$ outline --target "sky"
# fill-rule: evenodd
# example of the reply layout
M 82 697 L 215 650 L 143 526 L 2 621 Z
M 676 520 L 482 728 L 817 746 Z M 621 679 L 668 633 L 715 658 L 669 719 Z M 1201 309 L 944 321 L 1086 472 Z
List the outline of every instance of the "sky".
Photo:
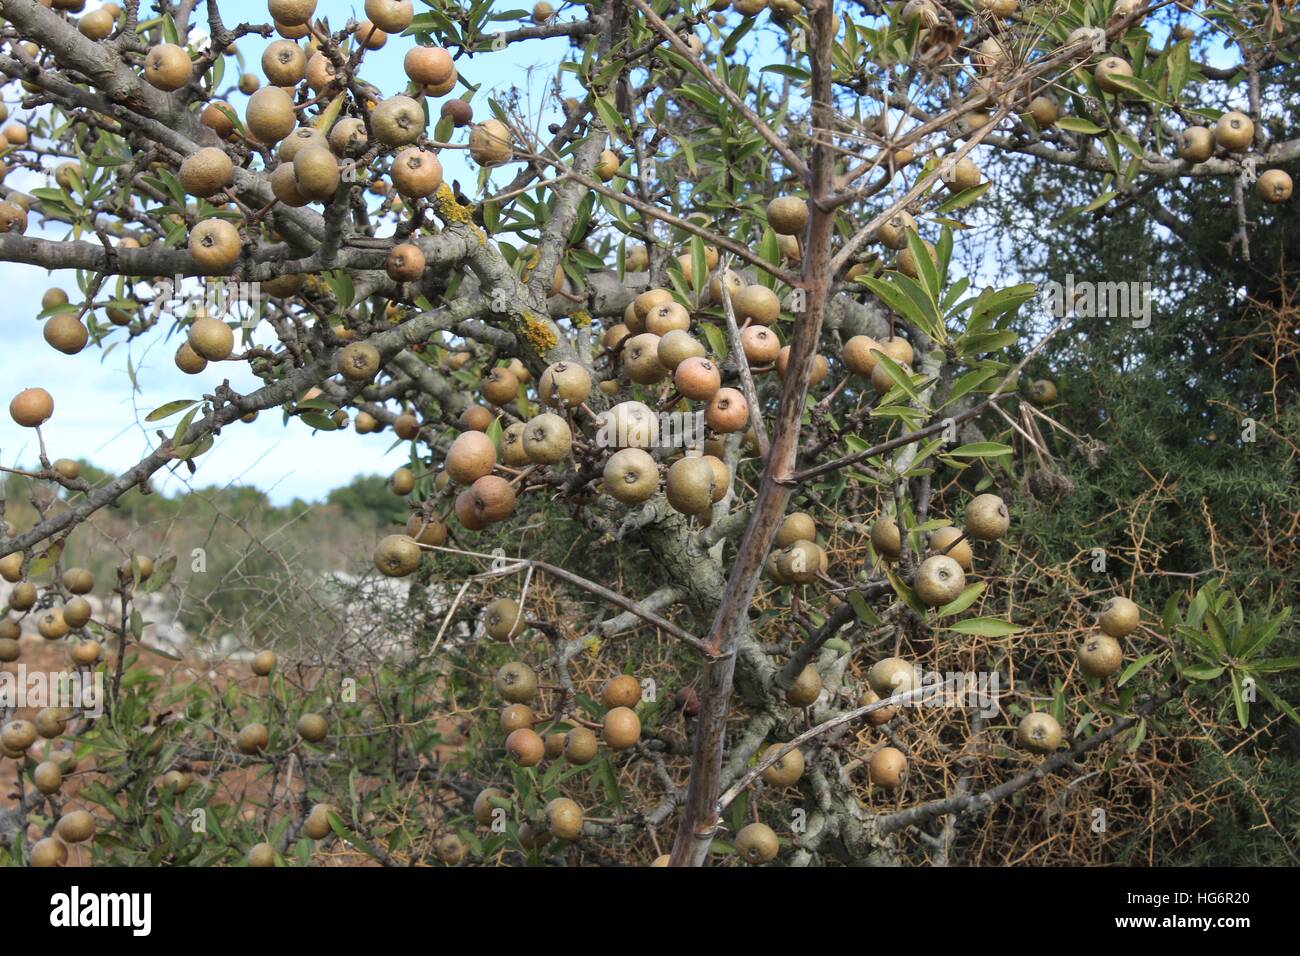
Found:
M 187 376 L 176 369 L 171 358 L 181 339 L 153 334 L 107 352 L 89 347 L 77 356 L 65 356 L 44 343 L 39 315 L 41 295 L 52 285 L 75 291 L 75 274 L 0 263 L 0 283 L 8 306 L 0 314 L 0 381 L 7 396 L 34 384 L 47 388 L 55 398 L 55 416 L 43 429 L 50 457 L 82 458 L 117 473 L 133 465 L 149 450 L 154 429 L 175 427 L 176 418 L 149 425 L 142 420 L 152 409 L 174 400 L 198 398 L 228 377 L 233 388 L 247 392 L 260 384 L 238 363 L 213 363 L 199 376 Z M 197 473 L 157 474 L 154 487 L 165 492 L 232 483 L 256 486 L 278 504 L 296 499 L 317 500 L 361 474 L 388 474 L 408 460 L 405 445 L 395 447 L 391 433 L 361 436 L 350 430 L 315 434 L 299 420 L 285 424 L 278 410 L 267 410 L 252 424 L 239 423 L 224 430 L 215 447 L 197 460 Z M 568 40 L 558 38 L 512 45 L 502 52 L 459 61 L 462 75 L 484 85 L 473 101 L 477 118 L 488 116 L 487 96 L 514 86 L 526 91 L 523 106 L 531 117 L 541 116 L 541 128 L 560 119 L 558 104 L 548 91 L 558 63 L 569 53 Z M 367 53 L 364 76 L 389 94 L 406 86 L 401 58 L 415 44 L 412 38 L 391 37 L 383 49 Z M 35 434 L 0 415 L 0 465 L 32 465 L 36 459 Z M 476 189 L 477 175 L 461 150 L 444 150 L 441 156 L 447 180 L 458 179 L 467 193 Z M 247 69 L 260 75 L 260 55 L 267 41 L 253 35 L 239 41 Z M 60 224 L 45 226 L 34 215 L 27 234 L 61 240 L 68 230 Z M 353 7 L 335 0 L 321 0 L 317 12 L 343 22 Z M 42 183 L 36 175 L 21 170 L 11 173 L 6 183 L 24 191 Z M 17 86 L 12 84 L 4 93 L 12 119 L 23 119 Z M 990 262 L 990 275 L 976 277 L 982 282 L 1019 280 L 998 274 Z M 225 83 L 233 83 L 239 73 L 233 58 L 228 62 Z M 236 92 L 229 99 L 242 114 L 246 98 Z M 568 94 L 578 92 L 571 73 L 564 74 Z M 562 20 L 584 14 L 580 9 L 561 11 Z M 135 369 L 137 388 L 133 390 L 128 369 Z M 512 166 L 497 177 L 513 175 Z M 203 23 L 202 7 L 195 22 Z

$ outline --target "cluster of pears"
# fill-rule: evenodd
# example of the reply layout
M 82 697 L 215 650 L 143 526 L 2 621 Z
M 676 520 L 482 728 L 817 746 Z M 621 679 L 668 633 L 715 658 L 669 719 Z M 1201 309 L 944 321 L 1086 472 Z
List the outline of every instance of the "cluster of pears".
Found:
M 722 458 L 721 435 L 743 430 L 749 422 L 749 406 L 739 390 L 722 386 L 722 374 L 701 343 L 690 334 L 691 315 L 667 290 L 657 289 L 640 294 L 629 306 L 624 321 L 607 330 L 603 341 L 611 358 L 620 357 L 625 376 L 646 387 L 672 376 L 670 399 L 703 403 L 705 424 L 715 436 L 663 467 L 650 450 L 661 446 L 660 415 L 643 401 L 624 401 L 591 418 L 599 454 L 609 451 L 601 467 L 601 490 L 623 504 L 642 503 L 663 489 L 669 505 L 682 514 L 701 515 L 725 495 L 733 479 Z M 487 405 L 471 405 L 461 416 L 462 431 L 449 445 L 436 486 L 440 490 L 450 483 L 457 490 L 452 509 L 460 525 L 473 532 L 511 517 L 517 504 L 516 485 L 532 470 L 565 463 L 576 453 L 592 454 L 575 443 L 574 414 L 585 411 L 594 385 L 589 371 L 577 362 L 559 361 L 546 367 L 535 384 L 535 407 L 528 399 L 533 376 L 517 358 L 486 370 L 478 389 Z M 440 518 L 423 516 L 412 519 L 405 534 L 386 537 L 376 550 L 375 563 L 380 572 L 396 577 L 413 573 L 420 563 L 420 544 L 441 544 L 446 532 Z M 342 349 L 339 359 L 339 372 L 351 381 L 368 381 L 378 373 L 382 359 L 372 345 L 356 342 Z M 762 286 L 750 286 L 761 294 L 737 297 L 747 321 L 775 322 L 781 308 L 774 293 Z M 506 425 L 497 443 L 487 433 L 498 415 L 513 417 L 512 409 L 543 409 Z M 415 489 L 416 475 L 404 467 L 391 476 L 390 488 L 403 496 Z M 416 416 L 406 412 L 393 424 L 400 437 L 418 438 L 421 428 Z M 762 325 L 745 329 L 751 343 L 755 327 L 772 347 L 763 358 L 769 363 L 776 359 L 780 341 Z M 601 382 L 605 394 L 618 394 L 619 383 Z
M 597 732 L 590 727 L 577 721 L 567 732 L 553 731 L 544 738 L 532 728 L 541 720 L 531 707 L 539 691 L 537 673 L 522 661 L 511 661 L 502 666 L 494 676 L 494 688 L 507 705 L 500 714 L 501 729 L 506 733 L 505 748 L 508 757 L 519 766 L 536 766 L 545 758 L 556 759 L 562 756 L 572 765 L 585 765 L 595 758 L 599 742 L 614 752 L 635 747 L 641 736 L 640 720 L 634 708 L 641 699 L 641 685 L 632 675 L 620 675 L 609 680 L 601 691 L 600 700 L 607 710 Z
M 63 570 L 59 588 L 48 587 L 46 602 L 55 592 L 63 596 L 62 602 L 42 607 L 41 589 L 27 577 L 27 556 L 22 552 L 14 552 L 0 559 L 0 577 L 14 585 L 10 593 L 9 610 L 24 616 L 31 615 L 38 633 L 47 641 L 70 639 L 68 658 L 74 667 L 92 667 L 101 660 L 102 644 L 86 629 L 92 622 L 93 607 L 88 597 L 95 588 L 94 574 L 86 568 L 74 567 Z M 20 659 L 21 618 L 6 617 L 0 617 L 0 662 L 10 662 Z M 122 563 L 117 571 L 119 583 L 124 586 L 149 579 L 155 570 L 153 560 L 144 556 L 133 556 Z M 79 471 L 78 463 L 61 459 L 56 466 L 62 475 L 75 477 Z
M 1106 601 L 1098 617 L 1099 633 L 1091 634 L 1077 649 L 1076 657 L 1081 671 L 1089 678 L 1104 680 L 1118 671 L 1123 662 L 1123 651 L 1117 639 L 1127 635 L 1137 628 L 1140 620 L 1140 610 L 1137 604 L 1126 597 L 1116 596 Z M 1061 745 L 1062 729 L 1058 721 L 1049 713 L 1033 712 L 1024 716 L 1018 726 L 1016 736 L 1017 742 L 1028 751 L 1039 754 L 1051 754 Z
M 635 747 L 641 738 L 641 723 L 635 709 L 642 699 L 642 686 L 633 674 L 619 674 L 605 681 L 598 698 L 606 711 L 599 725 L 576 718 L 544 717 L 534 710 L 540 688 L 537 672 L 523 661 L 509 661 L 498 670 L 494 678 L 494 688 L 505 704 L 498 717 L 507 758 L 519 767 L 536 767 L 544 760 L 563 760 L 574 768 L 588 765 L 597 757 L 601 743 L 614 753 Z M 543 819 L 525 821 L 519 829 L 519 842 L 526 849 L 540 848 L 552 839 L 576 840 L 581 834 L 584 813 L 580 805 L 566 797 L 558 797 L 547 804 Z M 497 598 L 486 605 L 480 620 L 486 637 L 499 642 L 513 641 L 528 627 L 518 603 L 513 598 Z M 510 806 L 506 793 L 489 786 L 475 800 L 473 814 L 479 826 L 492 826 L 495 813 Z M 544 735 L 534 728 L 543 724 L 550 728 Z M 459 862 L 462 854 L 444 862 Z
M 996 495 L 986 493 L 974 497 L 966 506 L 962 530 L 946 524 L 935 527 L 928 534 L 929 555 L 922 560 L 915 571 L 912 586 L 919 600 L 929 607 L 940 607 L 957 599 L 965 587 L 965 572 L 972 570 L 974 554 L 969 541 L 995 541 L 1004 536 L 1009 528 L 1010 520 L 1006 504 Z M 887 560 L 898 560 L 902 550 L 902 534 L 895 518 L 881 514 L 870 528 L 869 537 L 875 552 Z
M 270 734 L 266 724 L 255 722 L 241 727 L 235 738 L 235 748 L 244 756 L 255 756 L 263 752 L 269 744 Z M 313 712 L 304 712 L 295 723 L 295 732 L 305 742 L 316 744 L 324 741 L 330 731 L 326 717 Z M 278 657 L 273 651 L 265 650 L 255 655 L 250 664 L 250 669 L 255 676 L 268 678 L 278 665 Z
M 67 731 L 67 724 L 73 715 L 70 709 L 62 707 L 48 707 L 38 711 L 33 720 L 12 719 L 0 726 L 0 755 L 21 763 L 32 762 L 30 777 L 32 785 L 39 793 L 51 797 L 59 794 L 66 778 L 77 770 L 78 760 L 72 747 L 52 747 L 53 743 Z M 55 835 L 41 839 L 33 845 L 28 858 L 29 865 L 36 867 L 60 866 L 68 860 L 67 845 L 89 840 L 96 832 L 95 818 L 86 811 L 64 807 L 55 826 Z

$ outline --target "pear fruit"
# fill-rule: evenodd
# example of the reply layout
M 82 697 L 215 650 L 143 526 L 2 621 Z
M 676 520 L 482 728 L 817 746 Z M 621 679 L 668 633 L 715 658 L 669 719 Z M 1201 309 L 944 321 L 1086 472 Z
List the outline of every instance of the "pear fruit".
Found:
M 1017 728 L 1016 738 L 1019 745 L 1035 754 L 1046 754 L 1055 751 L 1060 745 L 1062 738 L 1062 730 L 1058 722 L 1051 715 L 1044 713 L 1030 713 L 1023 718 Z
M 805 761 L 803 755 L 798 749 L 794 749 L 779 758 L 763 770 L 762 779 L 770 786 L 778 788 L 793 786 L 803 775 L 805 768 Z M 764 759 L 780 750 L 785 745 L 775 742 L 764 751 Z
M 779 851 L 779 841 L 774 831 L 763 823 L 750 823 L 737 833 L 734 845 L 739 858 L 752 865 L 763 865 L 775 859 Z
M 1108 600 L 1102 609 L 1098 623 L 1104 633 L 1112 637 L 1124 637 L 1137 628 L 1140 618 L 1140 609 L 1133 601 L 1120 595 Z
M 1009 527 L 1009 514 L 1005 504 L 1000 497 L 988 493 L 977 496 L 966 505 L 964 529 L 967 537 L 975 540 L 990 541 L 999 539 L 1005 535 Z
M 955 600 L 962 592 L 965 586 L 965 578 L 962 566 L 953 558 L 946 555 L 934 555 L 924 560 L 917 568 L 913 584 L 915 592 L 922 602 L 930 607 L 939 607 Z

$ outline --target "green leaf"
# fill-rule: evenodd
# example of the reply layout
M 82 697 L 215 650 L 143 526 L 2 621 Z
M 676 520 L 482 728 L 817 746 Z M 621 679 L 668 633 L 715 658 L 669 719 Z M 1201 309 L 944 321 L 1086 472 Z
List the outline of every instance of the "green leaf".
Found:
M 700 328 L 715 356 L 719 361 L 727 356 L 729 352 L 729 344 L 727 338 L 719 327 L 710 323 L 701 323 Z
M 1239 724 L 1244 730 L 1248 725 L 1249 718 L 1248 711 L 1248 705 L 1243 695 L 1242 677 L 1240 672 L 1234 669 L 1230 671 L 1233 699 Z
M 1159 655 L 1153 654 L 1149 654 L 1135 660 L 1124 669 L 1116 683 L 1116 687 L 1122 687 L 1134 676 L 1139 672 Z
M 198 404 L 198 400 L 176 400 L 160 406 L 149 413 L 145 418 L 145 422 L 153 422 L 162 420 L 168 417 L 194 405 Z
M 1060 128 L 1067 131 L 1087 135 L 1098 135 L 1105 130 L 1091 121 L 1080 117 L 1065 116 L 1058 119 L 1056 125 Z
M 1023 629 L 1007 621 L 998 618 L 984 617 L 979 617 L 956 622 L 946 628 L 959 633 L 990 637 L 1002 637 L 1018 633 Z
M 954 457 L 996 457 L 1012 454 L 1012 447 L 998 442 L 987 441 L 965 444 L 946 453 Z
M 966 587 L 958 597 L 948 604 L 941 606 L 936 613 L 940 618 L 958 614 L 970 607 L 984 590 L 986 585 L 982 582 L 977 582 Z
M 873 627 L 881 626 L 881 620 L 869 606 L 864 597 L 859 591 L 853 590 L 848 592 L 848 599 L 859 620 Z

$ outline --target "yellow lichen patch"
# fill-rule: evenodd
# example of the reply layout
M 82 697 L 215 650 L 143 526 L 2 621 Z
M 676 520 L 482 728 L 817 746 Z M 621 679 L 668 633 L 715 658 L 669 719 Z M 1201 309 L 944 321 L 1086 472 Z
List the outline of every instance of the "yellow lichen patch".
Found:
M 450 184 L 443 182 L 435 192 L 434 199 L 435 207 L 440 217 L 445 221 L 472 225 L 473 207 L 460 204 L 456 200 Z
M 584 328 L 590 326 L 593 320 L 591 314 L 586 310 L 578 310 L 569 316 L 571 324 L 576 328 Z
M 522 314 L 520 321 L 520 332 L 533 348 L 536 354 L 544 356 L 557 345 L 558 339 L 549 322 L 545 318 L 540 318 L 525 310 Z

